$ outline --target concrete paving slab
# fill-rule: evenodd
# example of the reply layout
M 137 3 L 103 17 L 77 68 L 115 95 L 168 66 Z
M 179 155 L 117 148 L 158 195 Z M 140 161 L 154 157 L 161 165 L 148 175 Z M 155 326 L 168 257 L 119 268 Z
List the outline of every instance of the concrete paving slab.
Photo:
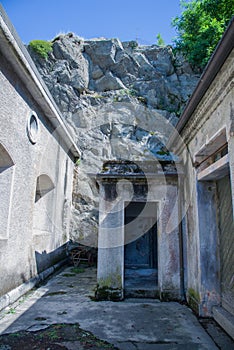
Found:
M 96 285 L 96 268 L 77 269 L 68 267 L 53 277 L 44 285 L 34 291 L 23 300 L 12 306 L 0 314 L 0 334 L 13 333 L 23 330 L 33 331 L 45 328 L 52 324 L 62 323 L 79 324 L 81 328 L 92 333 L 98 338 L 109 342 L 121 350 L 149 350 L 154 349 L 187 350 L 213 350 L 218 349 L 213 341 L 200 324 L 195 316 L 189 308 L 176 302 L 161 302 L 155 299 L 127 299 L 122 302 L 95 302 L 90 297 L 94 296 L 94 289 Z

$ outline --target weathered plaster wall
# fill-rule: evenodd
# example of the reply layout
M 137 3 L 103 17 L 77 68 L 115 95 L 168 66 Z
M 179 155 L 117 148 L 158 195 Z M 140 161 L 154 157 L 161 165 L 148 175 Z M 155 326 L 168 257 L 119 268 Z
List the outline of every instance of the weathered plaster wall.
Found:
M 1 63 L 0 84 L 1 88 L 0 101 L 1 115 L 0 144 L 6 149 L 14 164 L 11 168 L 13 173 L 11 180 L 11 193 L 9 205 L 9 213 L 1 213 L 1 218 L 6 224 L 0 234 L 0 295 L 4 294 L 27 280 L 60 259 L 64 254 L 64 248 L 60 248 L 68 239 L 68 228 L 64 228 L 64 207 L 69 217 L 69 212 L 66 208 L 71 201 L 73 162 L 67 155 L 65 148 L 61 147 L 62 143 L 57 134 L 33 99 L 7 61 L 1 56 Z M 46 174 L 54 184 L 54 188 L 35 203 L 37 179 L 41 174 Z M 32 111 L 35 111 L 39 119 L 39 134 L 36 144 L 31 143 L 27 134 L 27 123 Z M 1 182 L 4 172 L 0 173 L 1 194 L 9 190 L 8 185 Z M 41 206 L 40 215 L 37 215 L 37 207 L 41 201 L 46 201 L 46 207 Z M 8 232 L 4 229 L 7 225 Z M 66 198 L 66 206 L 63 205 Z
M 203 316 L 211 315 L 212 311 L 212 306 L 220 303 L 219 257 L 218 240 L 218 229 L 216 220 L 217 214 L 216 203 L 217 205 L 215 181 L 197 181 L 197 170 L 195 166 L 196 156 L 203 148 L 205 149 L 221 130 L 225 130 L 222 139 L 226 139 L 228 143 L 229 156 L 229 166 L 232 184 L 232 197 L 234 200 L 234 157 L 233 122 L 234 118 L 233 107 L 234 93 L 233 88 L 234 62 L 234 54 L 233 50 L 188 122 L 182 133 L 182 137 L 188 148 L 190 158 L 186 149 L 181 152 L 184 163 L 187 168 L 185 179 L 184 208 L 187 218 L 187 269 L 189 272 L 187 278 L 187 294 L 192 306 Z M 221 145 L 222 141 L 217 137 L 212 147 L 214 153 Z

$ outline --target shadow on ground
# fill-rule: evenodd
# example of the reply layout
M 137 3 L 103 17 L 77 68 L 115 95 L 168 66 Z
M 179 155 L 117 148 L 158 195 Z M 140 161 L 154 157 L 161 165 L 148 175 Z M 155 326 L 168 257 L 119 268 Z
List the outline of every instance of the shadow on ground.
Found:
M 96 285 L 96 267 L 80 267 L 76 268 L 69 266 L 59 272 L 38 288 L 32 291 L 0 314 L 0 350 L 76 350 L 93 349 L 148 350 L 214 350 L 218 349 L 227 350 L 234 349 L 234 343 L 224 332 L 220 333 L 218 328 L 212 328 L 210 322 L 203 323 L 203 327 L 197 318 L 187 306 L 176 302 L 161 302 L 156 299 L 129 298 L 121 302 L 106 301 L 98 302 L 93 301 Z

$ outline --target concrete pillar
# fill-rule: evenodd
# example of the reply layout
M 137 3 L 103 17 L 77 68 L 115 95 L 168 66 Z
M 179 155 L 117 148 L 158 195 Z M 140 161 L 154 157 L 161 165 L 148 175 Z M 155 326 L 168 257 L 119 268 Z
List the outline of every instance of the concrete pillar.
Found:
M 158 278 L 160 298 L 163 300 L 177 300 L 181 298 L 180 281 L 180 259 L 179 236 L 178 207 L 177 190 L 176 186 L 169 186 L 167 193 L 167 197 L 162 200 L 159 205 L 158 232 Z
M 114 200 L 118 197 L 115 192 L 116 187 L 115 183 L 104 182 L 100 181 L 100 195 L 99 218 L 98 254 L 98 275 L 97 273 L 98 286 L 96 295 L 97 299 L 102 300 L 110 299 L 111 300 L 119 300 L 123 299 L 124 257 L 124 217 L 123 202 Z

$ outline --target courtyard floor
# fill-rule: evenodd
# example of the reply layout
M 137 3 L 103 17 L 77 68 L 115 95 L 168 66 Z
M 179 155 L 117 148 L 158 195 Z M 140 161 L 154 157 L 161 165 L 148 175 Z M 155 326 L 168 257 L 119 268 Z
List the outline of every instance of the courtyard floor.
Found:
M 32 291 L 23 297 L 16 303 L 0 313 L 0 350 L 30 350 L 34 349 L 41 350 L 57 350 L 62 349 L 73 350 L 94 349 L 147 350 L 201 350 L 206 349 L 213 350 L 218 349 L 229 350 L 234 349 L 234 343 L 213 321 L 203 320 L 202 324 L 187 306 L 176 302 L 161 302 L 155 299 L 126 299 L 121 302 L 115 302 L 107 301 L 97 302 L 93 300 L 96 283 L 96 269 L 92 267 L 76 268 L 69 266 L 59 272 L 38 288 Z

